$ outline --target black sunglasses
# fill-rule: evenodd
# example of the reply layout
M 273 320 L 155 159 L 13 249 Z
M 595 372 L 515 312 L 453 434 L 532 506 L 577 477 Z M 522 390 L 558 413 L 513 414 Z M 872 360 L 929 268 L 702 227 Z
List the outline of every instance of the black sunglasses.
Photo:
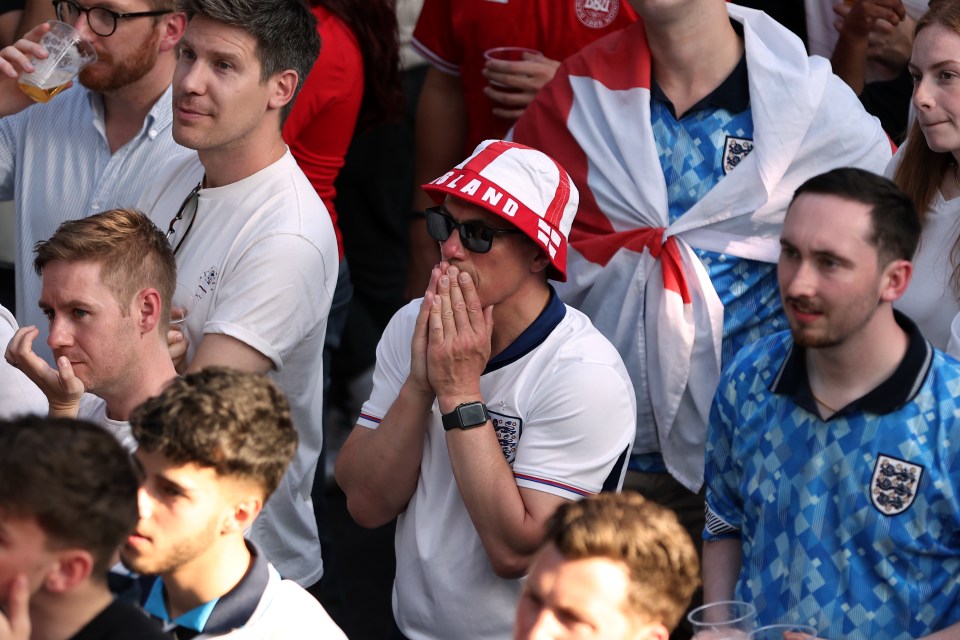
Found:
M 183 201 L 175 216 L 171 219 L 166 236 L 169 243 L 173 244 L 172 238 L 176 232 L 175 225 L 186 217 L 188 219 L 185 231 L 179 235 L 173 249 L 174 256 L 175 255 L 191 230 L 196 218 L 199 198 L 199 191 L 203 183 L 202 178 Z
M 461 242 L 466 249 L 475 253 L 485 253 L 490 251 L 495 236 L 499 234 L 521 234 L 525 232 L 515 228 L 493 228 L 474 222 L 467 222 L 461 223 L 454 220 L 443 206 L 438 206 L 425 209 L 425 216 L 428 234 L 435 240 L 442 243 L 449 238 L 454 229 L 458 230 Z

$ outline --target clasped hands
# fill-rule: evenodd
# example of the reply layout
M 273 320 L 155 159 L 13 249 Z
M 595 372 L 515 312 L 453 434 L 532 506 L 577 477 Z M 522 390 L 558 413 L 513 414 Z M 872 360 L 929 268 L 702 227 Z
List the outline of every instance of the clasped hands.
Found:
M 835 25 L 838 31 L 846 29 L 860 36 L 867 37 L 877 26 L 879 20 L 888 24 L 878 27 L 885 32 L 899 24 L 906 14 L 902 0 L 859 0 L 850 4 L 843 3 L 835 6 L 834 11 L 840 18 Z
M 409 381 L 426 395 L 436 395 L 442 412 L 450 412 L 460 403 L 480 399 L 480 377 L 490 359 L 493 324 L 493 306 L 482 307 L 475 283 L 470 274 L 444 262 L 434 268 L 417 317 L 412 343 L 411 364 Z

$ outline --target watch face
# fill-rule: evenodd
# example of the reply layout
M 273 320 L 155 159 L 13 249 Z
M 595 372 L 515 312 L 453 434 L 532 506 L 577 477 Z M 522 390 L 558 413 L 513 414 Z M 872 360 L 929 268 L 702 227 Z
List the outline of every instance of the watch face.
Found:
M 475 426 L 483 424 L 488 420 L 488 415 L 485 407 L 481 402 L 476 402 L 457 408 L 461 419 L 461 424 L 465 427 Z

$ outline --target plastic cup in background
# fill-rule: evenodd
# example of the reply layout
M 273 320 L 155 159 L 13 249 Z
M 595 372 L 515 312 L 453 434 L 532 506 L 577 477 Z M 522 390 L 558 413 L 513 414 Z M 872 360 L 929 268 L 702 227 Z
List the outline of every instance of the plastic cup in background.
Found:
M 693 629 L 693 636 L 695 640 L 724 640 L 736 638 L 742 640 L 747 640 L 750 633 L 755 629 L 757 612 L 753 605 L 745 602 L 735 601 L 723 601 L 704 605 L 688 613 L 688 619 Z
M 170 328 L 184 332 L 185 323 L 188 319 L 194 303 L 196 299 L 192 291 L 184 285 L 177 283 L 173 297 L 170 324 Z
M 796 624 L 774 624 L 761 627 L 750 633 L 749 640 L 813 640 L 817 637 L 815 628 L 809 626 Z
M 55 20 L 50 20 L 51 29 L 41 37 L 40 43 L 48 53 L 48 57 L 41 60 L 32 57 L 31 61 L 35 68 L 34 72 L 22 74 L 19 78 L 19 88 L 36 102 L 45 103 L 60 92 L 84 68 L 97 60 L 97 55 L 91 43 L 83 38 L 71 25 Z
M 543 53 L 537 50 L 523 47 L 509 47 L 498 47 L 489 49 L 484 52 L 484 58 L 488 61 L 506 61 L 510 62 L 521 61 L 531 58 L 544 57 Z M 510 90 L 514 88 L 502 83 L 490 80 L 490 84 L 498 88 Z

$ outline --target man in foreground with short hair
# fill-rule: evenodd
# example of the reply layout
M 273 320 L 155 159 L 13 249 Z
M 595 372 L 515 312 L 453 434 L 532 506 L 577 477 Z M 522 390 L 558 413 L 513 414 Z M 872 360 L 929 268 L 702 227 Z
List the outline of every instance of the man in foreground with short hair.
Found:
M 126 452 L 110 435 L 91 423 L 59 418 L 26 417 L 0 424 L 0 638 L 15 640 L 127 640 L 131 639 L 160 640 L 165 637 L 158 626 L 137 609 L 114 600 L 107 584 L 107 570 L 118 547 L 137 523 L 138 478 Z
M 811 178 L 798 188 L 785 217 L 778 268 L 779 287 L 790 330 L 762 339 L 740 352 L 723 374 L 710 417 L 706 470 L 708 508 L 703 565 L 705 601 L 742 600 L 756 605 L 759 624 L 791 622 L 813 626 L 821 638 L 956 638 L 960 632 L 960 523 L 956 501 L 960 491 L 960 441 L 958 434 L 960 363 L 931 347 L 911 320 L 892 308 L 909 284 L 921 227 L 910 199 L 889 180 L 861 170 L 845 168 Z
M 482 143 L 470 158 L 424 187 L 439 206 L 426 210 L 428 230 L 439 243 L 444 261 L 434 269 L 424 298 L 401 309 L 391 321 L 379 345 L 373 392 L 336 461 L 336 477 L 346 494 L 351 515 L 364 527 L 379 526 L 399 516 L 396 544 L 398 561 L 393 603 L 399 638 L 498 638 L 510 635 L 521 579 L 542 540 L 544 523 L 560 503 L 620 487 L 633 432 L 634 408 L 629 378 L 616 352 L 582 314 L 562 304 L 547 280 L 565 278 L 567 232 L 577 209 L 578 195 L 565 170 L 543 153 L 519 144 L 493 140 Z
M 255 544 L 243 537 L 279 484 L 296 450 L 297 438 L 286 397 L 264 376 L 214 367 L 174 380 L 164 392 L 142 405 L 132 417 L 133 434 L 139 445 L 135 457 L 143 478 L 139 494 L 140 520 L 121 549 L 121 560 L 131 571 L 157 577 L 144 583 L 143 607 L 177 637 L 216 637 L 243 629 L 237 637 L 272 638 L 318 637 L 340 639 L 345 637 L 314 598 L 290 580 L 283 580 Z
M 142 196 L 139 205 L 160 228 L 169 230 L 178 268 L 178 282 L 188 297 L 174 302 L 191 307 L 183 326 L 189 345 L 185 369 L 192 372 L 214 364 L 269 375 L 289 397 L 300 446 L 281 487 L 253 528 L 252 537 L 282 574 L 304 586 L 314 585 L 324 573 L 319 536 L 310 496 L 322 442 L 323 375 L 322 354 L 328 317 L 339 268 L 335 232 L 321 199 L 298 166 L 281 136 L 281 125 L 320 50 L 315 17 L 301 0 L 186 0 L 181 4 L 189 19 L 173 77 L 174 139 L 197 153 L 167 166 Z
M 48 343 L 56 358 L 56 370 L 32 351 L 39 329 L 32 326 L 19 329 L 6 347 L 6 360 L 28 375 L 46 396 L 53 416 L 80 417 L 105 426 L 130 452 L 135 448 L 128 422 L 132 410 L 162 390 L 176 374 L 168 351 L 166 338 L 171 300 L 175 285 L 176 269 L 173 253 L 163 233 L 142 213 L 124 208 L 64 222 L 52 237 L 36 245 L 34 267 L 43 280 L 39 306 L 50 322 Z
M 632 492 L 620 494 L 606 493 L 580 501 L 562 504 L 548 522 L 543 546 L 536 557 L 524 584 L 518 608 L 514 640 L 587 640 L 666 640 L 684 613 L 699 582 L 699 565 L 696 548 L 672 512 Z

